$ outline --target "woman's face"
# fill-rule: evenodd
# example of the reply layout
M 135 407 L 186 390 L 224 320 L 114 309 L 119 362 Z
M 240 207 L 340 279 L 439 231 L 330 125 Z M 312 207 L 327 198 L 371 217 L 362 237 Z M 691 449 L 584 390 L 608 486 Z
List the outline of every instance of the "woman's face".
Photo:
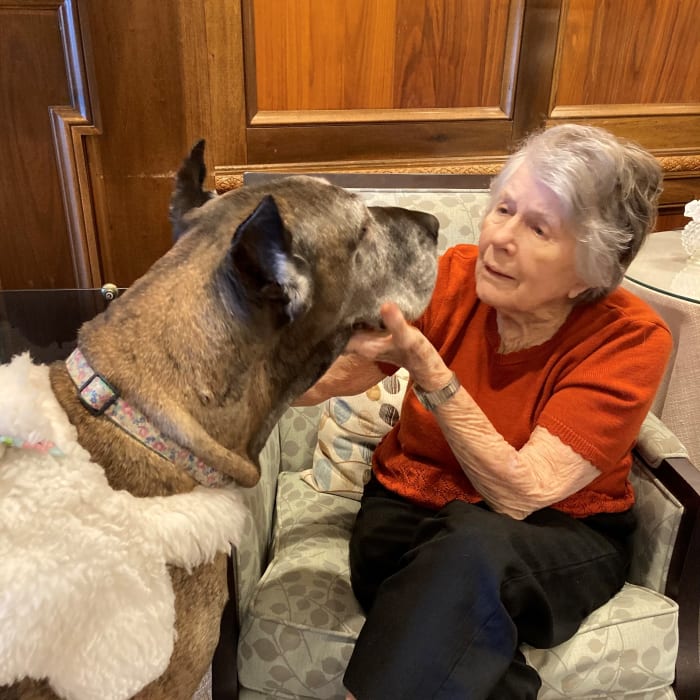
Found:
M 562 207 L 553 191 L 533 178 L 526 165 L 521 165 L 509 179 L 482 223 L 479 244 L 479 256 L 476 268 L 476 290 L 480 299 L 500 311 L 532 313 L 554 311 L 569 307 L 572 299 L 588 287 L 577 276 L 575 261 L 576 239 L 565 227 L 562 217 Z

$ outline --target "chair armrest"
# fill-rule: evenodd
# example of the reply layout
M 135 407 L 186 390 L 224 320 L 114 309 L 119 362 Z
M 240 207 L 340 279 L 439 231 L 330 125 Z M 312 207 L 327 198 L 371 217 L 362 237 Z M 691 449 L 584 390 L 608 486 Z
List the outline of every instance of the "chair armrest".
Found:
M 679 647 L 674 688 L 678 700 L 697 700 L 700 687 L 700 478 L 700 471 L 689 459 L 682 457 L 670 457 L 662 460 L 654 470 L 655 475 L 684 506 L 670 564 L 665 593 L 679 604 Z
M 679 457 L 689 458 L 689 453 L 674 433 L 654 414 L 649 412 L 642 425 L 637 441 L 636 450 L 646 464 L 653 468 L 657 467 L 664 459 Z

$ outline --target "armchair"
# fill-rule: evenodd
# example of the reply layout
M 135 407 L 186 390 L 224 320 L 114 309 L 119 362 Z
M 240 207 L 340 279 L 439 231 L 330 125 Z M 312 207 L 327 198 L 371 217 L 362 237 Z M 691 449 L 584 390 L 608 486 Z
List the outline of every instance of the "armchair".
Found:
M 266 698 L 343 698 L 342 676 L 364 618 L 350 588 L 347 548 L 363 478 L 374 446 L 396 417 L 406 381 L 400 373 L 394 381 L 381 383 L 364 396 L 332 400 L 318 407 L 288 410 L 274 430 L 261 456 L 262 481 L 245 494 L 251 511 L 243 545 L 233 557 L 230 574 L 231 599 L 222 622 L 222 637 L 213 666 L 213 699 L 262 700 Z M 700 695 L 699 631 L 700 609 L 700 472 L 689 460 L 682 445 L 654 414 L 649 415 L 640 435 L 632 475 L 639 514 L 634 560 L 627 585 L 608 603 L 593 613 L 570 641 L 547 651 L 524 647 L 527 660 L 539 670 L 543 683 L 539 697 L 543 700 L 569 697 L 650 700 L 697 700 Z M 441 220 L 440 247 L 477 240 L 479 220 L 487 201 L 485 178 L 442 176 L 359 175 L 331 175 L 338 184 L 356 189 L 369 203 L 412 207 L 433 213 Z

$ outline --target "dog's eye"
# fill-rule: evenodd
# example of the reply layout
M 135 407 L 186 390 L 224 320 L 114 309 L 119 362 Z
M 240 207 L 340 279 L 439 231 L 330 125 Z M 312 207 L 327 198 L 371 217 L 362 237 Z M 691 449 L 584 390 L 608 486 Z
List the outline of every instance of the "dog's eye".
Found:
M 348 239 L 347 248 L 349 253 L 355 255 L 357 254 L 357 250 L 367 235 L 369 230 L 369 224 L 365 223 L 360 227 L 356 237 Z

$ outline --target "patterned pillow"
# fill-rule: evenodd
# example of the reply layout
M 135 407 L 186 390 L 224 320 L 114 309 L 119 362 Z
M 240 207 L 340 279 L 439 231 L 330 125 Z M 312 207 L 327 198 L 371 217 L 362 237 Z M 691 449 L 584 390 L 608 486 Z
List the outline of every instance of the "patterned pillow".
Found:
M 364 393 L 356 396 L 332 398 L 325 403 L 319 424 L 318 441 L 315 449 L 312 468 L 301 472 L 302 479 L 317 491 L 331 493 L 359 500 L 364 486 L 370 478 L 373 450 L 383 437 L 397 422 L 409 376 L 407 370 L 401 368 L 393 375 L 387 377 Z

